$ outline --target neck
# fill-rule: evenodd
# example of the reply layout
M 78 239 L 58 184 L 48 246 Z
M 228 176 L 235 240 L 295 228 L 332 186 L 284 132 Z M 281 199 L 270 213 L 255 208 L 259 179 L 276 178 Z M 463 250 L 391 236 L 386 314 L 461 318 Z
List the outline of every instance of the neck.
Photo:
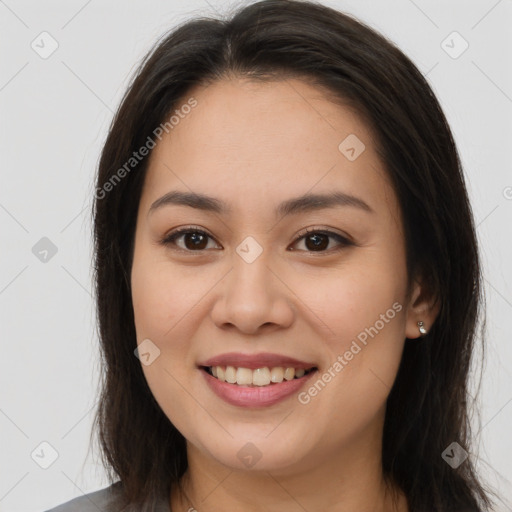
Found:
M 300 464 L 284 471 L 238 470 L 224 466 L 187 442 L 188 468 L 178 486 L 174 486 L 171 493 L 171 512 L 219 512 L 227 510 L 241 510 L 252 512 L 264 510 L 346 512 L 408 512 L 407 500 L 399 488 L 386 480 L 382 472 L 381 449 L 381 430 L 376 429 L 365 436 L 358 435 L 358 440 L 349 440 L 344 448 L 337 453 L 323 454 L 319 453 Z

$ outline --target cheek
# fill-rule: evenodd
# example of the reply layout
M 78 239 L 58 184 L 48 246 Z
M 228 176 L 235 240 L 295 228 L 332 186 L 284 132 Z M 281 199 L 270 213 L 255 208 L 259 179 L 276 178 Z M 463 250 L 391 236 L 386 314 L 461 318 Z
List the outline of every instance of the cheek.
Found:
M 324 356 L 324 373 L 318 376 L 326 383 L 325 388 L 321 382 L 312 393 L 310 403 L 311 409 L 327 407 L 340 422 L 347 425 L 347 411 L 349 411 L 354 425 L 362 426 L 383 407 L 393 384 L 400 363 L 405 337 L 405 309 L 406 273 L 400 270 L 400 254 L 391 252 L 387 254 L 375 251 L 373 255 L 352 262 L 319 280 L 302 280 L 302 289 L 297 293 L 315 315 L 310 316 L 319 327 L 318 334 L 327 333 L 321 337 Z M 304 402 L 309 399 L 305 395 Z
M 187 324 L 186 318 L 194 309 L 208 290 L 215 282 L 215 276 L 200 272 L 196 267 L 178 267 L 160 255 L 158 251 L 142 248 L 135 252 L 131 276 L 132 300 L 138 341 L 144 338 L 159 340 L 162 344 L 168 337 L 176 338 L 176 334 Z
M 301 299 L 315 315 L 308 315 L 318 326 L 323 325 L 322 331 L 323 337 L 331 352 L 338 353 L 349 348 L 352 340 L 358 337 L 363 343 L 368 329 L 376 324 L 382 339 L 397 340 L 396 335 L 404 330 L 404 316 L 400 311 L 405 310 L 404 303 L 407 282 L 405 272 L 401 270 L 401 255 L 397 253 L 388 253 L 376 249 L 363 255 L 354 253 L 354 257 L 345 261 L 343 265 L 322 275 L 314 274 L 310 278 L 306 275 L 295 281 L 294 288 Z
M 171 422 L 181 431 L 188 432 L 187 437 L 192 436 L 189 418 L 199 415 L 203 412 L 184 390 L 193 379 L 198 379 L 189 345 L 193 327 L 186 319 L 208 288 L 205 284 L 194 293 L 194 284 L 201 282 L 184 272 L 176 272 L 168 262 L 155 259 L 154 255 L 142 248 L 135 256 L 131 275 L 132 295 L 137 340 L 139 344 L 145 339 L 149 339 L 159 348 L 158 357 L 149 365 L 142 364 L 143 373 L 153 396 Z
M 174 324 L 178 321 L 180 312 L 185 306 L 188 294 L 185 298 L 178 278 L 170 282 L 167 275 L 154 265 L 140 261 L 134 265 L 132 273 L 132 299 L 138 340 L 143 337 L 162 339 L 166 331 L 173 328 Z
M 174 411 L 189 410 L 192 405 L 188 394 L 183 391 L 192 382 L 196 382 L 200 376 L 196 367 L 196 354 L 192 344 L 198 324 L 194 319 L 201 309 L 201 299 L 211 287 L 208 283 L 212 279 L 195 277 L 184 272 L 177 272 L 168 264 L 138 265 L 132 275 L 132 290 L 137 338 L 139 343 L 148 338 L 158 347 L 159 355 L 155 362 L 142 368 L 149 386 L 155 398 L 174 424 L 180 429 L 182 418 L 176 418 Z

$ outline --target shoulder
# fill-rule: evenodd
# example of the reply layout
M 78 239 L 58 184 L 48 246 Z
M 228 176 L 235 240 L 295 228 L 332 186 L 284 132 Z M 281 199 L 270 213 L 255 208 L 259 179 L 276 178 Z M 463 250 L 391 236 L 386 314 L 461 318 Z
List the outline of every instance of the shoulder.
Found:
M 80 496 L 44 512 L 122 512 L 136 512 L 133 505 L 129 505 L 125 507 L 121 507 L 119 503 L 119 499 L 121 487 L 121 482 L 119 481 L 108 487 Z M 166 500 L 162 499 L 157 503 L 156 512 L 170 512 L 169 504 Z
M 116 512 L 118 511 L 111 507 L 115 506 L 116 492 L 118 488 L 118 483 L 115 483 L 106 488 L 80 496 L 47 511 L 45 512 Z

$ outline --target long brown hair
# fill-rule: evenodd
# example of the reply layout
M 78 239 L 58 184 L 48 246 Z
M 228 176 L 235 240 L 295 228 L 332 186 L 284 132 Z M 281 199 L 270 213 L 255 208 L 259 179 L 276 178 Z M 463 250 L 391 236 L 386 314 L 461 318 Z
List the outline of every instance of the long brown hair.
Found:
M 487 511 L 492 501 L 477 476 L 472 455 L 455 470 L 442 459 L 442 452 L 454 441 L 471 454 L 469 413 L 472 400 L 467 388 L 482 297 L 480 264 L 473 219 L 457 149 L 442 109 L 423 75 L 394 44 L 351 16 L 312 2 L 292 0 L 264 0 L 239 9 L 228 19 L 199 18 L 186 22 L 166 35 L 143 60 L 115 115 L 101 155 L 94 208 L 95 278 L 99 332 L 103 366 L 100 403 L 94 420 L 104 463 L 112 483 L 116 480 L 126 502 L 139 504 L 142 510 L 152 510 L 157 500 L 169 496 L 171 483 L 178 482 L 187 467 L 185 439 L 164 414 L 149 389 L 134 350 L 137 346 L 131 297 L 130 277 L 137 210 L 149 158 L 145 158 L 119 180 L 119 171 L 137 149 L 143 146 L 191 87 L 236 75 L 258 80 L 275 80 L 297 76 L 324 88 L 334 98 L 355 108 L 377 135 L 377 149 L 394 186 L 403 213 L 409 283 L 416 274 L 427 277 L 432 294 L 440 301 L 440 312 L 429 334 L 420 342 L 406 341 L 399 372 L 388 398 L 383 437 L 383 472 L 405 492 L 411 512 Z

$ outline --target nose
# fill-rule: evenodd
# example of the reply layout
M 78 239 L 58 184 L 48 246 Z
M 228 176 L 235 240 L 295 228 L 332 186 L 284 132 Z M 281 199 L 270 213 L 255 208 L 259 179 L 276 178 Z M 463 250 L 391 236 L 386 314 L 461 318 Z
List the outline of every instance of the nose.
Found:
M 232 269 L 219 284 L 218 296 L 212 309 L 211 318 L 218 327 L 225 330 L 237 330 L 245 334 L 258 334 L 262 332 L 270 332 L 288 327 L 293 323 L 295 312 L 293 305 L 293 294 L 283 281 L 278 271 L 271 268 L 263 255 L 251 263 L 246 262 L 239 256 L 235 255 Z

